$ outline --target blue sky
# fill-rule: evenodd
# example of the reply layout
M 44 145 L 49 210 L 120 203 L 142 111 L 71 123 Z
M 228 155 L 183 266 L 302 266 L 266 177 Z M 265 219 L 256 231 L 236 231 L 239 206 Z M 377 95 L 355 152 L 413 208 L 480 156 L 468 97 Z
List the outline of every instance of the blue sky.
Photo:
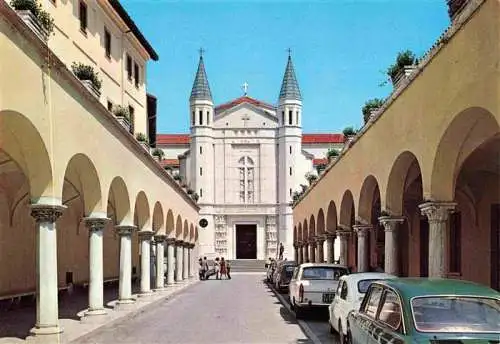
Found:
M 312 1 L 178 1 L 152 0 L 122 0 L 123 5 L 160 56 L 160 61 L 148 63 L 148 91 L 158 97 L 158 133 L 187 133 L 189 129 L 188 100 L 197 66 L 200 46 L 205 49 L 205 65 L 215 103 L 220 104 L 243 95 L 241 85 L 247 81 L 249 85 L 249 96 L 271 103 L 276 103 L 287 59 L 287 49 L 291 47 L 294 64 L 303 97 L 303 132 L 338 132 L 350 124 L 359 127 L 362 123 L 361 107 L 368 98 L 386 97 L 392 89 L 391 85 L 379 86 L 386 78 L 385 71 L 401 50 L 410 49 L 420 56 L 428 50 L 449 24 L 446 0 L 350 0 Z

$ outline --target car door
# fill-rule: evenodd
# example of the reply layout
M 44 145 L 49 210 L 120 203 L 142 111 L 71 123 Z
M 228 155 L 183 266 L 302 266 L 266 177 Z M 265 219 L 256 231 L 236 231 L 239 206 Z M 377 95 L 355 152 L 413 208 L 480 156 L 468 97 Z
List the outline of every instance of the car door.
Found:
M 374 322 L 372 323 L 367 344 L 379 344 L 400 343 L 404 343 L 404 326 L 402 312 L 402 306 L 398 295 L 392 290 L 386 288 L 384 291 L 380 301 L 380 306 Z
M 344 281 L 341 287 L 338 308 L 339 306 L 339 312 L 341 322 L 344 333 L 346 333 L 347 327 L 347 321 L 346 323 L 348 313 L 351 309 L 349 299 L 349 284 L 345 281 Z
M 297 292 L 297 282 L 299 274 L 299 267 L 296 267 L 294 270 L 291 281 L 290 280 L 289 290 L 289 294 L 290 300 L 293 304 L 294 299 L 297 295 L 296 290 Z
M 368 344 L 371 333 L 373 331 L 374 325 L 383 291 L 383 287 L 377 284 L 372 284 L 367 292 L 360 308 L 359 312 L 354 312 L 355 315 L 353 323 L 349 323 L 349 328 L 351 332 L 353 344 Z
M 337 289 L 335 293 L 334 300 L 332 301 L 330 318 L 331 324 L 334 329 L 338 331 L 339 330 L 338 326 L 338 322 L 340 315 L 339 307 L 340 301 L 340 296 L 342 288 L 342 285 L 346 282 L 340 279 Z

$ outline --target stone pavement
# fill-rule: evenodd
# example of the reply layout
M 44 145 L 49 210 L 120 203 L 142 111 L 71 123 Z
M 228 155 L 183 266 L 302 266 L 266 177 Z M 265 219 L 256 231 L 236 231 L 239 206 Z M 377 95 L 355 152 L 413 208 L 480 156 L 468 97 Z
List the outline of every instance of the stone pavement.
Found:
M 104 297 L 107 311 L 107 315 L 80 319 L 87 305 L 88 299 L 87 293 L 82 290 L 77 290 L 71 295 L 60 296 L 59 309 L 60 326 L 65 330 L 60 336 L 44 336 L 32 337 L 28 335 L 35 322 L 35 305 L 31 303 L 27 305 L 21 305 L 14 310 L 0 312 L 0 344 L 11 343 L 50 344 L 54 343 L 61 344 L 69 343 L 76 339 L 105 325 L 119 322 L 140 312 L 144 312 L 155 304 L 169 299 L 179 292 L 200 281 L 193 279 L 168 287 L 163 291 L 154 293 L 148 297 L 136 297 L 137 301 L 133 304 L 121 308 L 113 309 L 118 293 L 118 285 L 109 286 L 104 288 Z
M 146 343 L 150 344 L 157 343 L 313 343 L 302 330 L 295 319 L 279 301 L 273 292 L 266 287 L 263 273 L 234 273 L 232 280 L 213 280 L 203 281 L 177 294 L 169 300 L 160 301 L 145 312 L 136 313 L 133 317 L 105 326 L 92 333 L 75 341 L 74 344 Z

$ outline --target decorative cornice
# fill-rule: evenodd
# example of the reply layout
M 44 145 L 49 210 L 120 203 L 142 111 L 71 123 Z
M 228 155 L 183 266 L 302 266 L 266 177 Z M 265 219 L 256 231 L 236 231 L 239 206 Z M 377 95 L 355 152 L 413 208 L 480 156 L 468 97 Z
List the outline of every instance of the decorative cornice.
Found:
M 378 218 L 379 222 L 379 223 L 383 225 L 386 232 L 392 232 L 396 230 L 400 224 L 404 223 L 405 219 L 404 217 L 396 216 L 382 216 Z
M 457 203 L 453 202 L 443 202 L 431 201 L 419 205 L 418 207 L 423 215 L 427 216 L 428 220 L 430 224 L 446 222 L 449 218 L 449 214 L 455 210 Z
M 82 219 L 85 225 L 89 230 L 90 233 L 94 232 L 98 232 L 104 230 L 105 226 L 112 220 L 109 218 L 102 218 L 90 217 L 86 217 Z

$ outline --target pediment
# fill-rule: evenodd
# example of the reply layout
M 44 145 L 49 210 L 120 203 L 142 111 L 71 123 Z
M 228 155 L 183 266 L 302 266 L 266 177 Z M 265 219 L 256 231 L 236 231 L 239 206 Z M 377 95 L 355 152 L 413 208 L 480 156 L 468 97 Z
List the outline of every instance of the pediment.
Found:
M 278 123 L 278 120 L 274 113 L 249 103 L 243 103 L 226 110 L 216 115 L 215 122 L 215 126 L 220 128 L 224 127 L 239 128 L 250 127 L 248 128 L 276 127 Z

